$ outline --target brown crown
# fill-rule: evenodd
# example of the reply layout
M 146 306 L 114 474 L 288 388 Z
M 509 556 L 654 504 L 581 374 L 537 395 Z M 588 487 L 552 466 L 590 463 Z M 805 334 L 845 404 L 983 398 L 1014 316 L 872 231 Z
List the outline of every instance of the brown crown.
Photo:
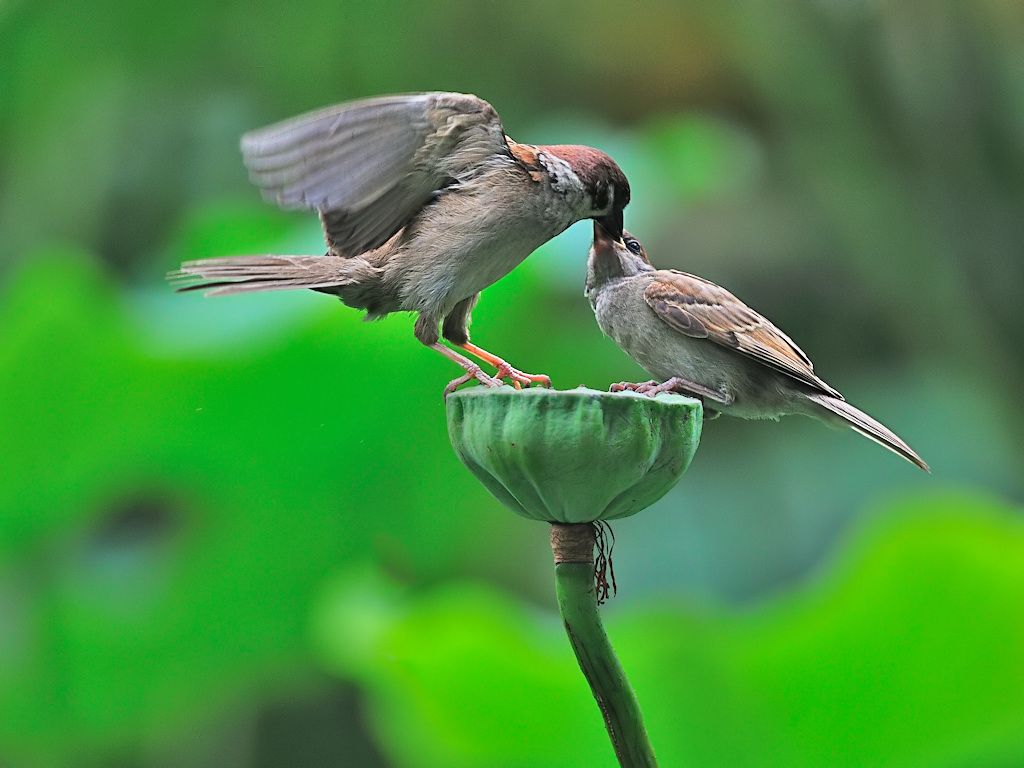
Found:
M 590 147 L 578 145 L 556 145 L 539 147 L 543 151 L 558 157 L 570 165 L 592 198 L 597 200 L 606 192 L 609 185 L 614 185 L 616 190 L 614 203 L 616 209 L 620 210 L 626 206 L 630 199 L 630 189 L 628 180 L 622 170 L 606 153 Z

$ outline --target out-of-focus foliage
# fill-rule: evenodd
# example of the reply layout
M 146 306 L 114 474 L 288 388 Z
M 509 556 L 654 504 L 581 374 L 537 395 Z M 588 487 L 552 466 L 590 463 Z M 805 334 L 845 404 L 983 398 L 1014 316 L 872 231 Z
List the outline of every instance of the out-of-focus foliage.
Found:
M 643 706 L 648 731 L 663 765 L 828 767 L 842 765 L 935 766 L 1020 765 L 1024 757 L 1024 616 L 1018 608 L 1024 597 L 1024 528 L 1018 511 L 983 498 L 961 495 L 941 499 L 922 497 L 885 508 L 859 533 L 840 561 L 815 585 L 769 601 L 751 612 L 669 601 L 621 614 L 608 626 Z M 446 586 L 418 596 L 402 595 L 358 571 L 340 577 L 328 591 L 317 628 L 328 659 L 345 675 L 354 674 L 369 690 L 372 722 L 396 765 L 422 768 L 489 766 L 614 766 L 598 711 L 589 706 L 587 689 L 558 626 L 521 608 L 501 593 L 475 585 Z
M 196 714 L 197 702 L 210 709 L 236 699 L 257 680 L 300 682 L 312 674 L 303 639 L 310 593 L 334 564 L 368 558 L 412 579 L 448 574 L 451 560 L 469 563 L 483 536 L 523 537 L 502 515 L 477 516 L 472 508 L 486 497 L 449 452 L 443 419 L 419 419 L 437 400 L 437 389 L 397 384 L 341 398 L 336 385 L 368 355 L 398 370 L 405 360 L 398 343 L 358 333 L 353 315 L 297 325 L 267 346 L 235 347 L 205 358 L 161 355 L 129 323 L 108 279 L 82 258 L 55 255 L 32 266 L 12 286 L 0 316 L 0 334 L 19 341 L 0 358 L 5 391 L 0 430 L 15 437 L 0 473 L 5 592 L 12 603 L 3 623 L 8 637 L 0 730 L 16 753 L 45 744 L 45 751 L 69 756 L 131 733 L 159 740 Z M 386 410 L 367 405 L 380 396 L 403 404 Z M 349 325 L 351 344 L 331 344 Z M 393 340 L 396 330 L 378 326 Z
M 796 418 L 777 423 L 709 422 L 690 470 L 672 494 L 638 517 L 616 524 L 619 598 L 608 607 L 610 631 L 636 684 L 664 764 L 1006 766 L 1022 763 L 1019 511 L 979 497 L 1023 501 L 1024 259 L 1024 14 L 1016 3 L 889 0 L 752 0 L 486 4 L 460 0 L 130 3 L 126 0 L 0 1 L 0 543 L 0 764 L 15 766 L 167 766 L 604 765 L 611 755 L 554 613 L 545 529 L 505 513 L 455 460 L 446 438 L 440 388 L 457 371 L 414 341 L 407 316 L 367 325 L 327 296 L 282 294 L 212 300 L 171 294 L 162 275 L 185 259 L 240 253 L 318 253 L 323 247 L 315 216 L 277 212 L 247 183 L 236 145 L 242 131 L 346 98 L 434 88 L 475 92 L 497 106 L 509 134 L 524 142 L 588 142 L 614 155 L 634 185 L 626 222 L 656 263 L 712 278 L 773 319 L 812 356 L 822 377 L 907 439 L 934 468 L 929 478 L 864 439 Z M 567 389 L 643 376 L 597 329 L 581 291 L 590 228 L 576 225 L 487 292 L 474 315 L 474 340 Z M 847 523 L 870 508 L 906 521 L 878 526 L 847 547 Z

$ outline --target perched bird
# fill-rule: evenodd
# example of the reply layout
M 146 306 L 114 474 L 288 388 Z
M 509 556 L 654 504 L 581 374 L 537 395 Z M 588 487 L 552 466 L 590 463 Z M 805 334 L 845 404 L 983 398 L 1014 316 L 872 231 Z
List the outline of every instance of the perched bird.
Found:
M 806 354 L 776 326 L 719 286 L 697 276 L 674 270 L 655 270 L 640 243 L 626 231 L 620 239 L 595 222 L 593 243 L 588 262 L 586 291 L 600 328 L 640 365 L 659 380 L 639 384 L 617 383 L 612 390 L 629 389 L 653 395 L 665 391 L 674 391 L 702 399 L 706 410 L 752 419 L 774 419 L 787 414 L 804 414 L 835 426 L 850 427 L 928 472 L 928 465 L 899 437 L 873 418 L 845 402 L 843 396 L 817 376 Z
M 486 102 L 472 95 L 437 92 L 387 96 L 350 102 L 302 115 L 247 134 L 240 141 L 244 162 L 266 198 L 287 209 L 318 210 L 326 238 L 326 256 L 243 256 L 186 262 L 172 276 L 181 291 L 210 289 L 207 295 L 304 288 L 337 295 L 347 306 L 367 310 L 366 319 L 377 319 L 397 311 L 416 311 L 415 338 L 459 364 L 467 373 L 449 384 L 444 393 L 473 378 L 488 386 L 497 386 L 505 376 L 516 384 L 550 383 L 547 376 L 526 374 L 469 342 L 470 314 L 483 290 L 507 274 L 535 249 L 577 221 L 592 217 L 616 238 L 622 233 L 623 211 L 631 196 L 627 178 L 609 155 L 587 146 L 537 146 L 518 143 L 506 136 L 497 112 Z M 498 369 L 496 377 L 487 376 L 476 363 L 440 342 L 440 336 Z

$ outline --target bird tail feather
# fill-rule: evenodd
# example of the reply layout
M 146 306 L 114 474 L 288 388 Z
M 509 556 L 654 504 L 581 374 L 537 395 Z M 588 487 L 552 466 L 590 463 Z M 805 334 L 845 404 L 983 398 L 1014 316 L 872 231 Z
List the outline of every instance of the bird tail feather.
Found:
M 829 412 L 837 416 L 839 420 L 859 433 L 899 455 L 930 474 L 930 468 L 910 446 L 894 433 L 875 419 L 846 402 L 823 394 L 807 394 L 809 399 Z
M 206 296 L 212 296 L 292 289 L 324 289 L 339 288 L 372 279 L 379 270 L 362 259 L 350 259 L 333 256 L 265 256 L 261 255 L 218 258 L 184 262 L 180 269 L 169 273 L 168 278 L 178 292 L 206 290 Z

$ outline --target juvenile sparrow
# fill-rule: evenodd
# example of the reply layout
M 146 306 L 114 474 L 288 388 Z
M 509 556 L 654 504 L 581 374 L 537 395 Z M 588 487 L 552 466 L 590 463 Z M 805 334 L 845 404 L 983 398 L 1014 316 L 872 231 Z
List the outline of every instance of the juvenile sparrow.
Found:
M 832 425 L 850 427 L 928 472 L 928 466 L 902 439 L 876 420 L 845 402 L 842 395 L 815 374 L 810 360 L 789 337 L 726 290 L 700 277 L 674 270 L 655 270 L 640 243 L 626 231 L 619 238 L 595 222 L 594 239 L 588 262 L 586 291 L 600 328 L 648 372 L 664 383 L 614 384 L 612 390 L 629 389 L 653 395 L 663 391 L 674 391 L 702 399 L 705 409 L 749 419 L 774 419 L 787 414 L 804 414 Z
M 397 311 L 416 311 L 415 338 L 456 362 L 467 372 L 447 385 L 445 394 L 472 378 L 494 387 L 506 376 L 516 384 L 551 383 L 547 376 L 525 374 L 469 342 L 470 314 L 482 290 L 502 278 L 538 247 L 584 217 L 598 220 L 613 237 L 621 236 L 623 211 L 631 196 L 628 181 L 616 163 L 600 150 L 576 145 L 538 146 L 517 143 L 507 136 L 493 106 L 473 95 L 438 92 L 380 97 L 345 103 L 303 115 L 242 136 L 241 149 L 251 177 L 267 198 L 284 208 L 318 210 L 329 250 L 322 256 L 243 256 L 186 262 L 172 276 L 181 291 L 210 289 L 207 295 L 304 288 L 337 295 L 346 305 L 367 311 L 366 319 L 377 319 Z M 496 377 L 487 376 L 476 363 L 440 342 L 440 336 L 498 369 Z

